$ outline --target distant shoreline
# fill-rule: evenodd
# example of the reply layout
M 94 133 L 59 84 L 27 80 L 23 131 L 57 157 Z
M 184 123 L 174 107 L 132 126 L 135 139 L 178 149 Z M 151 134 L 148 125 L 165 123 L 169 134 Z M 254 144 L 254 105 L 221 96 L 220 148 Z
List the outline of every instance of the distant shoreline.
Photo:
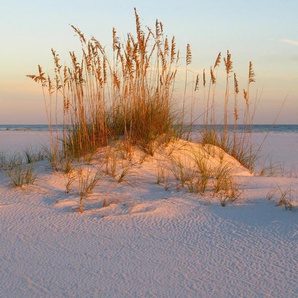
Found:
M 256 133 L 261 132 L 271 132 L 292 133 L 298 133 L 298 124 L 278 124 L 274 125 L 270 124 L 254 124 L 250 127 L 252 128 L 252 132 Z M 49 127 L 48 124 L 0 124 L 0 131 L 49 131 Z M 241 132 L 251 126 L 247 125 L 239 124 L 237 128 L 237 131 Z M 204 127 L 204 124 L 197 124 L 192 126 L 193 132 L 199 131 L 200 127 Z M 53 130 L 57 130 L 59 131 L 63 130 L 63 125 L 56 125 L 58 126 L 53 126 Z M 215 125 L 216 129 L 220 131 L 223 126 L 219 124 Z M 234 127 L 232 123 L 231 125 L 228 125 L 229 130 L 232 131 Z M 211 129 L 213 125 L 209 125 Z M 186 129 L 189 126 L 185 126 Z

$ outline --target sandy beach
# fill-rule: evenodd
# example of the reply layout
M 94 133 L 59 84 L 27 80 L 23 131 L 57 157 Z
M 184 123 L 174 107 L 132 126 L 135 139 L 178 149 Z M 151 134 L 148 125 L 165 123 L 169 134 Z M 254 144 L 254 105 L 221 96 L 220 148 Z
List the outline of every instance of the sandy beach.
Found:
M 298 71 L 297 1 L 69 1 L 27 1 L 11 0 L 1 2 L 0 19 L 2 23 L 0 83 L 0 298 L 267 298 L 298 298 Z
M 0 297 L 294 297 L 298 297 L 298 232 L 298 190 L 297 175 L 293 168 L 297 163 L 298 144 L 296 135 L 277 133 L 269 136 L 263 146 L 261 158 L 271 155 L 273 163 L 284 164 L 284 172 L 262 177 L 248 172 L 235 161 L 225 156 L 235 170 L 234 174 L 241 193 L 238 199 L 222 208 L 219 198 L 207 192 L 203 195 L 192 193 L 177 184 L 173 178 L 169 178 L 168 186 L 156 183 L 157 169 L 162 157 L 143 157 L 141 153 L 135 152 L 136 164 L 120 183 L 109 175 L 103 175 L 92 192 L 84 200 L 84 213 L 77 212 L 79 203 L 78 186 L 75 180 L 69 193 L 65 192 L 66 176 L 62 171 L 54 171 L 46 160 L 38 162 L 33 166 L 37 177 L 35 183 L 21 188 L 11 186 L 11 181 L 4 170 L 0 170 Z M 20 151 L 33 144 L 47 144 L 48 138 L 44 132 L 25 132 L 1 131 L 0 152 Z M 286 210 L 285 206 L 276 207 L 282 190 L 287 191 L 294 210 Z M 83 172 L 100 168 L 100 153 L 92 162 L 77 165 Z M 265 134 L 253 136 L 256 143 L 261 142 Z M 274 195 L 268 200 L 270 191 Z

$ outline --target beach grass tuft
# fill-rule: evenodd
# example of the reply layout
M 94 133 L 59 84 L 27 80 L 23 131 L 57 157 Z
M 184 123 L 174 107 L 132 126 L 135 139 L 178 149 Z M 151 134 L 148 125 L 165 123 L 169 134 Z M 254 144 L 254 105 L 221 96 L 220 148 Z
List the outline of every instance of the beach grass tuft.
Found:
M 248 68 L 247 87 L 243 89 L 244 111 L 242 117 L 245 128 L 240 134 L 237 130 L 240 116 L 239 100 L 240 88 L 238 79 L 235 72 L 231 53 L 228 49 L 224 58 L 220 51 L 210 69 L 209 82 L 207 71 L 203 70 L 202 78 L 192 70 L 193 56 L 190 44 L 185 45 L 185 76 L 181 98 L 177 99 L 177 91 L 179 84 L 180 51 L 176 47 L 176 37 L 169 38 L 164 32 L 164 25 L 157 20 L 153 29 L 142 26 L 138 12 L 134 8 L 135 34 L 129 33 L 124 41 L 120 39 L 115 28 L 112 29 L 112 43 L 110 47 L 105 46 L 95 37 L 88 39 L 78 27 L 71 25 L 81 44 L 81 51 L 77 53 L 71 51 L 69 55 L 70 60 L 69 64 L 62 65 L 59 54 L 53 49 L 51 49 L 54 67 L 54 76 L 46 75 L 42 67 L 38 64 L 38 75 L 27 75 L 42 86 L 51 136 L 51 162 L 57 171 L 64 158 L 65 173 L 71 169 L 71 159 L 86 156 L 93 156 L 99 147 L 105 147 L 119 140 L 129 156 L 134 145 L 140 148 L 146 153 L 153 156 L 159 147 L 177 138 L 190 139 L 193 132 L 193 125 L 202 121 L 203 127 L 200 132 L 200 143 L 218 146 L 241 162 L 240 163 L 252 171 L 257 157 L 251 141 L 251 127 L 255 111 L 251 112 L 252 104 L 250 93 L 251 85 L 256 79 L 251 60 Z M 115 177 L 115 158 L 112 153 L 107 158 L 107 171 Z M 218 76 L 221 72 L 225 74 L 223 94 L 217 90 Z M 202 111 L 196 111 L 199 97 L 206 105 Z M 218 106 L 223 106 L 223 119 L 218 121 Z M 63 132 L 57 132 L 55 128 L 58 123 L 63 123 Z M 232 118 L 233 132 L 228 129 Z M 218 71 L 222 63 L 225 71 Z M 223 130 L 218 128 L 218 124 L 222 124 Z M 192 75 L 195 82 L 189 81 Z M 218 97 L 224 102 L 218 103 Z
M 21 187 L 26 184 L 34 184 L 34 183 L 36 179 L 36 175 L 34 172 L 34 167 L 32 164 L 28 166 L 24 166 L 24 165 L 19 164 L 12 167 L 7 167 L 6 171 L 8 176 L 11 180 L 12 181 L 12 185 L 17 187 Z

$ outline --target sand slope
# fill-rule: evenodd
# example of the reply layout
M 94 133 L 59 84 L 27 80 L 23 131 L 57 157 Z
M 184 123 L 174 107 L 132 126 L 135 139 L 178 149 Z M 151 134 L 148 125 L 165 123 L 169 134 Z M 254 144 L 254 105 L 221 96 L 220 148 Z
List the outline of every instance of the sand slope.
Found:
M 79 197 L 75 187 L 69 194 L 65 194 L 65 178 L 62 173 L 53 171 L 46 162 L 39 162 L 36 166 L 38 177 L 35 185 L 23 188 L 12 188 L 4 171 L 0 171 L 0 297 L 298 297 L 298 250 L 298 217 L 297 210 L 289 211 L 282 207 L 276 207 L 276 200 L 265 200 L 268 189 L 276 187 L 276 183 L 286 187 L 290 186 L 297 192 L 297 178 L 255 177 L 234 161 L 228 161 L 237 169 L 238 182 L 243 192 L 239 200 L 225 207 L 221 206 L 218 198 L 208 195 L 191 194 L 186 189 L 178 188 L 173 179 L 168 190 L 156 183 L 156 167 L 164 156 L 157 152 L 156 159 L 150 157 L 134 168 L 121 184 L 110 177 L 104 176 L 84 203 L 84 213 L 76 212 Z M 107 207 L 101 207 L 105 198 L 108 202 Z M 98 162 L 94 161 L 89 167 L 96 167 Z

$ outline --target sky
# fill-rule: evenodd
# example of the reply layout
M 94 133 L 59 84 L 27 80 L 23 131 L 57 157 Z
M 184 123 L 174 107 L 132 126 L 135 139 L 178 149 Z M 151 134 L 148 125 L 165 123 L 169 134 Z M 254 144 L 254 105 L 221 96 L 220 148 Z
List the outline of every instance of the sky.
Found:
M 146 26 L 154 28 L 156 18 L 164 24 L 164 33 L 170 37 L 175 36 L 178 48 L 183 53 L 188 42 L 191 46 L 193 59 L 191 67 L 194 72 L 200 72 L 214 64 L 217 54 L 222 51 L 223 57 L 228 49 L 232 55 L 233 69 L 237 74 L 240 85 L 246 88 L 248 64 L 252 60 L 256 80 L 250 94 L 260 100 L 253 123 L 269 123 L 298 124 L 298 0 L 225 0 L 182 0 L 152 0 L 148 1 L 126 0 L 112 0 L 108 1 L 94 0 L 34 0 L 0 0 L 1 5 L 0 16 L 0 124 L 39 124 L 47 122 L 41 87 L 25 76 L 37 73 L 37 64 L 42 65 L 46 73 L 53 71 L 51 47 L 59 53 L 62 62 L 69 64 L 68 51 L 79 50 L 79 42 L 69 24 L 76 26 L 90 39 L 93 35 L 104 45 L 111 45 L 111 29 L 115 27 L 119 36 L 123 41 L 128 32 L 135 33 L 134 8 L 136 6 L 144 31 Z M 284 105 L 276 121 L 276 118 L 285 100 Z

